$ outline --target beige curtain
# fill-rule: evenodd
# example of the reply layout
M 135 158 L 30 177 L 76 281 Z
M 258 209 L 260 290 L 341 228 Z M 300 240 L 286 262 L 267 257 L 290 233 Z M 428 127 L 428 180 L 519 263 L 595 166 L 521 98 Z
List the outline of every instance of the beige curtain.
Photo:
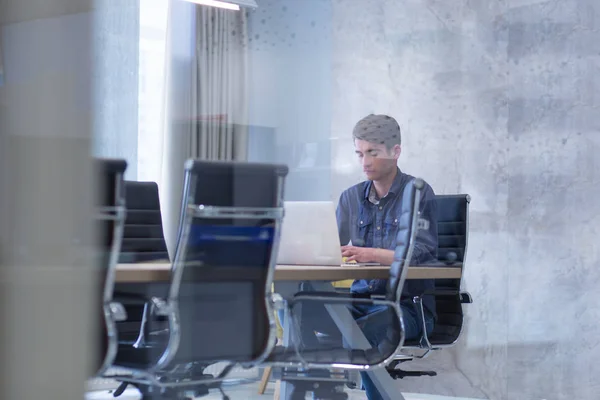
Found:
M 161 198 L 166 239 L 170 253 L 173 257 L 180 213 L 184 161 L 190 158 L 210 160 L 247 160 L 247 121 L 248 117 L 247 82 L 247 16 L 245 11 L 234 11 L 202 6 L 193 6 L 188 9 L 193 15 L 191 38 L 193 45 L 191 54 L 187 57 L 178 49 L 187 36 L 181 30 L 182 13 L 172 5 L 169 15 L 167 64 L 167 101 L 165 105 L 165 119 L 164 142 L 162 158 Z
M 197 123 L 192 125 L 191 156 L 209 160 L 242 160 L 246 159 L 247 137 L 247 44 L 247 19 L 245 11 L 232 11 L 211 7 L 196 7 L 196 67 L 192 72 L 193 85 L 195 89 L 192 100 L 198 113 L 196 117 Z

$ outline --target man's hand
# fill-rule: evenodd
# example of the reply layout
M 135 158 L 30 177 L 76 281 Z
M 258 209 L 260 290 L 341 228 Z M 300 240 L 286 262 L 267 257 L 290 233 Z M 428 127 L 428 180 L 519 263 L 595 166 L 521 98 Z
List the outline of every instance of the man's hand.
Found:
M 355 261 L 359 263 L 372 262 L 378 262 L 377 257 L 377 250 L 380 249 L 362 247 L 352 246 L 342 246 L 342 256 L 347 258 L 347 262 Z

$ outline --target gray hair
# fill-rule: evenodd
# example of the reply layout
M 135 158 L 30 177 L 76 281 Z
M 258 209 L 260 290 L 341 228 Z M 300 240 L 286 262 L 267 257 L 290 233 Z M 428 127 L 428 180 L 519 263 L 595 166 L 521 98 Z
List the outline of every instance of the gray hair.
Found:
M 370 114 L 357 123 L 353 131 L 353 139 L 363 140 L 371 143 L 384 144 L 388 150 L 401 143 L 401 131 L 398 122 L 392 117 L 385 115 L 378 115 Z

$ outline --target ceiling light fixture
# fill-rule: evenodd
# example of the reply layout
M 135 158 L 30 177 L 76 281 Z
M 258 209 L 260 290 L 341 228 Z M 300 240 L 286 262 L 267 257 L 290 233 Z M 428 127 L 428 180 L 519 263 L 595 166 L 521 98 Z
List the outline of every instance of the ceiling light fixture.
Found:
M 184 0 L 186 1 L 200 5 L 216 7 L 231 10 L 239 11 L 241 7 L 251 8 L 253 9 L 258 7 L 255 0 Z

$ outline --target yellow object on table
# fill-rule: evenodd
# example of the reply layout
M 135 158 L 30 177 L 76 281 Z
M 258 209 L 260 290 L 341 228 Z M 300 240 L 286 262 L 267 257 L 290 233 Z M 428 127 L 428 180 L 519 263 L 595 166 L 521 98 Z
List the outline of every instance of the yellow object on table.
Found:
M 344 280 L 340 281 L 332 282 L 332 286 L 334 287 L 341 288 L 350 288 L 353 282 L 353 280 L 349 279 L 351 280 Z M 356 263 L 356 261 L 347 261 L 347 257 L 342 257 L 342 263 Z
M 350 280 L 345 280 L 332 282 L 332 286 L 338 288 L 350 288 L 354 280 Z

